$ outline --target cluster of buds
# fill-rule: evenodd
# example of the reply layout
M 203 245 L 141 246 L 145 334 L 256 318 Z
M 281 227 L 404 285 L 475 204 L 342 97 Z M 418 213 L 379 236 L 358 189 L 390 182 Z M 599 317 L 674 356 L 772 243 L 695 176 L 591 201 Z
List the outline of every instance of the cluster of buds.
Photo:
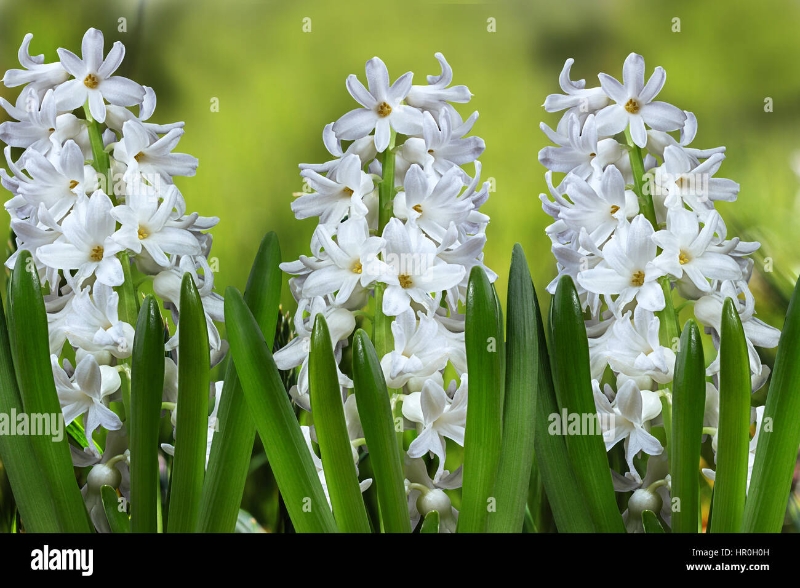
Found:
M 0 99 L 11 120 L 0 125 L 0 136 L 10 174 L 0 169 L 0 182 L 13 196 L 4 205 L 10 215 L 16 250 L 5 265 L 14 270 L 20 251 L 29 251 L 47 293 L 45 298 L 49 328 L 51 360 L 57 391 L 66 424 L 81 420 L 88 447 L 72 456 L 76 466 L 116 467 L 122 475 L 121 492 L 126 493 L 127 466 L 124 415 L 109 408 L 129 383 L 129 361 L 133 345 L 135 316 L 125 311 L 127 303 L 136 308 L 137 284 L 147 280 L 178 323 L 181 280 L 186 271 L 193 276 L 206 312 L 212 365 L 223 357 L 227 348 L 214 323 L 223 321 L 223 299 L 213 291 L 213 275 L 208 260 L 212 239 L 207 232 L 219 219 L 186 212 L 186 203 L 172 178 L 195 175 L 198 161 L 190 155 L 173 152 L 184 132 L 182 122 L 162 125 L 149 122 L 157 104 L 154 90 L 116 74 L 126 51 L 118 41 L 105 56 L 103 33 L 90 28 L 83 37 L 80 57 L 67 49 L 58 49 L 59 62 L 45 63 L 42 55 L 30 56 L 31 34 L 26 35 L 18 54 L 22 69 L 7 70 L 2 80 L 7 87 L 23 87 L 14 105 Z M 166 375 L 164 399 L 174 411 L 177 391 L 177 331 L 167 341 Z M 100 427 L 112 432 L 105 444 L 105 455 L 92 436 Z M 101 508 L 93 519 L 98 528 L 108 528 Z M 100 487 L 87 489 L 96 503 Z M 16 159 L 11 148 L 24 149 Z M 138 115 L 128 108 L 138 106 Z
M 747 342 L 753 391 L 764 385 L 769 374 L 754 347 L 777 347 L 780 333 L 755 317 L 755 300 L 748 286 L 755 262 L 749 257 L 760 244 L 728 237 L 726 226 L 714 203 L 736 201 L 740 186 L 732 180 L 714 177 L 726 156 L 724 147 L 703 150 L 690 146 L 698 130 L 695 115 L 667 103 L 654 100 L 665 84 L 666 72 L 658 66 L 645 84 L 644 58 L 631 53 L 624 62 L 622 83 L 610 75 L 599 73 L 600 87 L 587 88 L 584 80 L 571 80 L 572 59 L 567 60 L 560 77 L 561 93 L 548 96 L 543 107 L 549 112 L 566 111 L 555 130 L 542 123 L 541 128 L 555 145 L 540 150 L 539 161 L 549 170 L 546 174 L 550 195 L 541 195 L 543 209 L 555 221 L 547 228 L 559 274 L 547 289 L 552 293 L 560 276 L 569 275 L 575 282 L 584 310 L 592 317 L 586 320 L 596 408 L 606 424 L 604 435 L 607 451 L 623 440 L 628 472 L 614 476 L 617 491 L 651 489 L 662 494 L 661 517 L 669 523 L 669 474 L 663 445 L 651 432 L 651 426 L 660 425 L 664 410 L 669 410 L 678 339 L 678 310 L 688 304 L 719 350 L 721 313 L 727 296 L 736 304 Z M 705 433 L 712 435 L 715 453 L 719 398 L 719 356 L 707 366 Z M 650 457 L 644 471 L 639 471 L 635 458 L 643 453 Z M 759 419 L 764 409 L 752 409 L 751 423 Z M 629 529 L 641 524 L 640 517 L 630 517 Z M 565 174 L 559 184 L 553 181 L 553 172 Z M 754 462 L 755 438 L 751 445 L 750 468 Z M 675 293 L 685 301 L 678 307 L 673 300 Z M 714 471 L 704 471 L 713 480 Z
M 298 382 L 289 392 L 298 406 L 310 411 L 307 369 L 311 331 L 317 313 L 327 320 L 338 364 L 358 321 L 368 317 L 376 327 L 373 339 L 398 417 L 418 433 L 406 450 L 406 474 L 412 523 L 419 521 L 418 498 L 439 490 L 460 487 L 460 469 L 445 470 L 446 438 L 463 446 L 467 398 L 467 370 L 464 337 L 464 305 L 469 272 L 475 266 L 483 266 L 483 250 L 489 218 L 478 210 L 489 196 L 489 182 L 481 185 L 479 157 L 486 146 L 480 137 L 467 137 L 479 115 L 476 111 L 465 121 L 450 103 L 467 103 L 472 96 L 466 86 L 451 86 L 452 70 L 443 56 L 436 53 L 442 74 L 428 77 L 428 85 L 412 85 L 412 72 L 402 75 L 391 85 L 386 66 L 377 56 L 366 63 L 367 88 L 353 74 L 347 78 L 346 88 L 360 106 L 325 127 L 322 140 L 334 159 L 326 163 L 299 165 L 308 190 L 298 194 L 291 207 L 297 218 L 319 218 L 311 243 L 312 254 L 281 266 L 292 277 L 288 283 L 299 306 L 293 323 L 298 337 L 274 355 L 277 366 L 285 370 L 300 367 Z M 338 374 L 354 448 L 362 441 L 354 395 L 347 392 L 354 386 L 345 369 Z M 429 477 L 423 459 L 430 455 L 439 459 L 435 472 Z M 393 341 L 386 341 L 377 325 L 389 324 Z M 474 162 L 474 178 L 461 167 Z M 492 282 L 497 275 L 486 269 Z

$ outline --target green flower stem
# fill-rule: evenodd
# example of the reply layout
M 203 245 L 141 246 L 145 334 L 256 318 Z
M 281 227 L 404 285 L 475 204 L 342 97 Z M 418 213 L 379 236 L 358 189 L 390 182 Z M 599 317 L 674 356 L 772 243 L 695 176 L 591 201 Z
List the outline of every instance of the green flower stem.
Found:
M 108 196 L 117 204 L 124 204 L 124 200 L 114 199 L 113 180 L 110 173 L 110 159 L 103 142 L 100 124 L 92 117 L 87 103 L 84 107 L 85 116 L 88 123 L 88 131 L 94 160 L 93 162 L 96 173 L 105 179 L 105 190 Z M 135 327 L 138 317 L 139 306 L 136 296 L 136 289 L 131 278 L 130 263 L 127 252 L 123 251 L 118 254 L 123 269 L 124 279 L 123 284 L 114 288 L 119 297 L 119 319 Z M 121 387 L 124 412 L 120 417 L 124 421 L 130 413 L 130 373 L 127 369 L 121 376 Z M 119 361 L 130 369 L 130 358 Z
M 625 131 L 625 135 L 629 150 L 629 156 L 634 179 L 635 191 L 638 199 L 640 212 L 644 214 L 655 230 L 659 230 L 651 194 L 645 193 L 644 187 L 645 175 L 643 159 L 641 149 L 633 142 L 629 127 Z
M 395 134 L 392 130 L 389 145 L 382 155 L 382 179 L 378 187 L 379 195 L 379 216 L 378 235 L 381 235 L 392 216 L 395 173 L 395 156 L 394 152 Z M 385 288 L 385 284 L 377 284 L 375 289 L 376 303 L 374 322 L 374 344 L 380 359 L 393 349 L 393 336 L 391 330 L 391 317 L 385 316 L 382 310 L 383 295 Z
M 106 179 L 106 192 L 109 197 L 113 198 L 113 181 L 109 174 L 110 166 L 110 159 L 108 154 L 105 150 L 99 123 L 92 117 L 87 102 L 84 106 L 85 117 L 88 123 L 88 132 L 92 149 L 94 161 L 94 169 Z
M 634 191 L 638 200 L 640 213 L 644 214 L 656 232 L 659 228 L 651 194 L 645 188 L 645 176 L 644 163 L 641 149 L 634 143 L 628 126 L 624 132 L 629 149 L 629 158 L 634 179 Z M 665 347 L 674 348 L 675 343 L 680 340 L 680 330 L 678 314 L 673 304 L 669 276 L 662 276 L 658 280 L 663 292 L 665 301 L 665 308 L 655 313 L 660 322 L 660 330 L 659 334 L 660 344 Z M 663 422 L 668 446 L 671 435 L 672 409 L 671 396 L 667 393 L 661 396 Z M 662 384 L 658 387 L 663 390 L 669 388 L 671 384 Z
M 392 217 L 395 173 L 395 155 L 394 150 L 396 133 L 392 129 L 389 145 L 383 153 L 381 158 L 382 170 L 382 179 L 378 186 L 379 196 L 379 217 L 378 236 L 382 235 L 385 227 Z M 375 285 L 375 297 L 376 301 L 373 328 L 373 341 L 379 360 L 392 351 L 394 346 L 391 325 L 394 319 L 385 315 L 382 310 L 385 285 L 380 283 Z M 392 402 L 393 417 L 396 423 L 398 418 L 402 418 L 402 403 L 399 399 Z M 401 427 L 396 433 L 402 464 L 403 442 L 403 432 Z M 388 392 L 390 398 L 399 391 L 389 388 Z

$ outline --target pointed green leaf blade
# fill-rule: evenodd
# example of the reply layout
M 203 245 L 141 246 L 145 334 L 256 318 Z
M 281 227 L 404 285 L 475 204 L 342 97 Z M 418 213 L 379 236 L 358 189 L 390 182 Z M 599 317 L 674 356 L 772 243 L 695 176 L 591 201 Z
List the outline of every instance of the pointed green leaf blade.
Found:
M 324 316 L 317 313 L 314 323 L 309 356 L 309 384 L 311 407 L 329 494 L 335 520 L 341 532 L 370 533 L 370 528 L 353 458 L 353 452 L 348 434 L 337 367 L 330 335 Z
M 800 443 L 800 351 L 800 280 L 798 280 L 788 308 L 781 335 L 761 425 L 750 486 L 745 507 L 744 532 L 769 533 L 780 532 L 783 525 Z
M 541 366 L 538 362 L 538 335 L 535 315 L 538 305 L 527 261 L 521 246 L 517 243 L 513 248 L 507 297 L 506 385 L 503 412 L 503 430 L 502 449 L 495 482 L 494 495 L 497 501 L 496 510 L 488 514 L 488 532 L 520 533 L 523 527 L 532 464 L 534 459 L 535 397 L 535 383 Z
M 219 429 L 214 435 L 202 494 L 199 532 L 211 532 L 230 533 L 236 528 L 256 434 L 256 427 L 250 414 L 234 363 L 228 360 L 219 410 L 217 414 Z M 266 341 L 272 344 L 276 327 L 283 275 L 280 269 L 281 253 L 277 236 L 273 231 L 263 238 L 251 269 L 244 297 Z
M 50 358 L 48 325 L 39 275 L 30 252 L 22 250 L 18 255 L 12 278 L 11 291 L 10 336 L 12 353 L 22 404 L 27 415 L 45 415 L 50 419 L 63 414 L 56 391 Z M 66 532 L 90 532 L 88 514 L 75 477 L 67 436 L 62 434 L 60 441 L 49 435 L 29 435 L 38 466 L 43 470 L 62 529 Z
M 353 378 L 359 414 L 371 460 L 380 508 L 380 512 L 384 533 L 411 533 L 411 528 L 404 482 L 404 474 L 399 458 L 399 452 L 388 392 L 380 363 L 373 345 L 365 331 L 358 329 L 354 335 L 353 366 Z
M 714 514 L 711 531 L 715 533 L 737 533 L 742 531 L 747 484 L 749 445 L 751 380 L 747 345 L 739 314 L 732 299 L 726 298 L 722 311 L 720 341 L 720 381 L 719 424 L 717 436 L 716 474 L 714 488 Z
M 675 366 L 672 399 L 672 435 L 670 447 L 671 495 L 674 504 L 671 521 L 672 533 L 697 533 L 699 528 L 699 469 L 703 422 L 705 406 L 705 363 L 701 338 L 699 329 L 695 321 L 690 319 L 686 324 L 682 333 Z
M 492 495 L 495 488 L 494 483 L 502 447 L 505 368 L 505 343 L 502 319 L 496 294 L 482 266 L 474 266 L 471 271 L 466 294 L 466 312 L 465 339 L 469 379 L 468 400 L 464 446 L 462 502 L 458 523 L 458 532 L 472 533 L 485 532 L 489 510 L 496 507 L 496 497 Z
M 208 428 L 208 402 L 210 386 L 210 355 L 207 323 L 201 298 L 191 274 L 187 272 L 183 275 L 180 299 L 178 377 L 178 392 L 174 459 L 173 463 L 168 522 L 168 533 L 186 533 L 195 531 L 199 520 L 201 494 L 205 472 Z
M 618 509 L 605 447 L 598 419 L 593 415 L 597 414 L 592 389 L 587 336 L 579 297 L 571 277 L 563 276 L 560 280 L 552 303 L 551 326 L 553 354 L 551 360 L 554 384 L 560 408 L 569 415 L 578 415 L 581 423 L 587 422 L 596 425 L 576 435 L 566 435 L 566 446 L 569 457 L 597 531 L 602 532 L 624 532 L 624 525 Z
M 164 324 L 159 305 L 154 296 L 150 295 L 145 298 L 138 315 L 131 359 L 131 410 L 129 419 L 131 523 L 131 531 L 137 533 L 156 533 L 158 529 L 158 497 L 160 489 L 158 454 L 162 396 L 165 369 L 164 346 Z
M 42 469 L 37 467 L 30 467 L 36 460 L 30 436 L 0 434 L 0 460 L 5 468 L 22 522 L 27 532 L 36 533 L 52 533 L 61 531 L 59 518 L 48 489 L 47 480 Z M 0 300 L 0 413 L 9 417 L 8 425 L 16 424 L 16 416 L 24 412 L 14 368 L 2 300 Z
M 535 382 L 536 392 L 534 439 L 535 464 L 550 507 L 557 530 L 563 533 L 583 533 L 594 532 L 595 528 L 584 496 L 570 461 L 565 440 L 566 432 L 559 423 L 561 418 L 552 377 L 550 355 L 547 344 L 545 329 L 538 300 L 534 296 L 537 339 L 537 362 L 540 368 Z
M 230 351 L 237 370 L 249 410 L 263 443 L 271 467 L 296 532 L 336 532 L 337 528 L 304 438 L 269 348 L 257 323 L 237 289 L 228 286 L 225 297 L 225 321 L 228 328 Z

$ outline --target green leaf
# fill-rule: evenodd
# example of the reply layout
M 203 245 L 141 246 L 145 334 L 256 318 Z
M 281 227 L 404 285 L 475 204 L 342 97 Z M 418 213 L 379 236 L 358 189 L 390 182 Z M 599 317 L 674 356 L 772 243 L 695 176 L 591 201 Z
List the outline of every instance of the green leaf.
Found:
M 502 447 L 494 488 L 496 511 L 488 514 L 488 532 L 518 533 L 522 531 L 534 452 L 535 403 L 536 397 L 535 381 L 542 367 L 538 362 L 538 335 L 535 315 L 537 308 L 535 293 L 527 262 L 521 246 L 516 244 L 512 252 L 507 299 L 506 385 L 503 412 L 503 434 Z M 470 376 L 470 386 L 474 382 Z
M 665 532 L 658 519 L 656 514 L 653 511 L 647 510 L 642 511 L 642 520 L 645 533 L 652 534 L 662 534 Z
M 365 331 L 357 329 L 353 341 L 353 378 L 358 410 L 371 460 L 384 532 L 389 533 L 401 532 L 410 534 L 411 528 L 404 482 L 404 473 L 399 457 L 399 452 L 390 402 L 382 369 L 374 347 Z
M 24 410 L 31 417 L 35 415 L 46 415 L 49 421 L 54 415 L 63 415 L 56 391 L 50 358 L 48 325 L 39 275 L 30 252 L 22 250 L 17 258 L 11 286 L 10 340 L 17 381 Z M 57 441 L 50 435 L 29 435 L 37 464 L 43 471 L 62 530 L 66 532 L 91 532 L 88 514 L 75 477 L 67 435 Z
M 104 510 L 111 529 L 112 533 L 130 533 L 130 520 L 126 512 L 119 510 L 119 498 L 115 489 L 105 484 L 101 489 L 101 498 Z
M 330 335 L 324 316 L 317 313 L 314 323 L 309 356 L 309 389 L 312 413 L 333 512 L 338 528 L 343 532 L 369 533 L 370 529 L 366 511 L 362 497 L 347 428 L 337 367 Z
M 672 436 L 670 446 L 671 495 L 673 501 L 677 500 L 678 507 L 673 509 L 671 523 L 672 531 L 676 533 L 698 533 L 700 524 L 698 507 L 699 501 L 699 470 L 702 433 L 705 405 L 705 363 L 701 338 L 699 329 L 695 321 L 690 319 L 684 327 L 676 360 L 672 398 Z
M 722 311 L 720 341 L 719 412 L 719 424 L 717 437 L 716 472 L 714 488 L 714 514 L 711 531 L 715 533 L 737 533 L 742 531 L 747 484 L 749 445 L 751 382 L 747 344 L 739 315 L 732 298 L 726 298 Z
M 238 290 L 228 286 L 225 297 L 225 320 L 228 330 L 230 349 L 250 412 L 263 443 L 270 464 L 294 528 L 298 532 L 336 532 L 337 528 L 304 438 L 269 348 L 257 323 Z
M 763 415 L 744 517 L 744 531 L 758 533 L 776 533 L 781 531 L 788 501 L 800 442 L 800 344 L 800 280 L 798 280 L 788 308 L 779 344 L 770 386 Z
M 168 533 L 195 532 L 199 520 L 200 502 L 205 472 L 208 428 L 208 402 L 210 386 L 210 355 L 207 323 L 201 299 L 191 274 L 187 272 L 183 275 L 180 299 L 178 377 L 178 392 L 174 458 L 172 472 L 168 522 Z
M 550 356 L 538 299 L 534 295 L 537 339 L 537 351 L 536 360 L 539 368 L 535 382 L 536 397 L 534 434 L 535 468 L 538 468 L 540 481 L 545 491 L 545 501 L 549 503 L 553 518 L 558 531 L 564 533 L 581 533 L 594 532 L 595 528 L 579 483 L 569 459 L 565 440 L 566 430 L 559 424 L 561 418 L 552 377 Z
M 165 367 L 164 348 L 164 324 L 158 302 L 153 295 L 147 295 L 141 307 L 136 324 L 136 334 L 133 345 L 131 365 L 131 410 L 128 424 L 130 449 L 131 532 L 140 533 L 156 533 L 158 529 L 158 499 L 160 491 L 158 448 L 162 397 Z
M 428 513 L 425 517 L 420 529 L 420 533 L 439 533 L 439 525 L 440 519 L 438 511 L 433 510 Z
M 204 483 L 198 531 L 231 533 L 236 528 L 256 434 L 256 427 L 250 414 L 234 363 L 229 361 L 226 367 L 220 407 L 217 414 L 219 429 L 214 436 Z M 251 270 L 244 296 L 244 300 L 251 311 L 266 341 L 273 342 L 276 326 L 283 276 L 280 268 L 281 254 L 277 237 L 273 231 L 263 238 Z
M 553 353 L 551 361 L 556 394 L 560 409 L 568 414 L 570 419 L 577 414 L 582 425 L 587 421 L 594 425 L 591 430 L 582 430 L 578 435 L 566 434 L 566 448 L 576 477 L 586 499 L 586 503 L 592 519 L 598 532 L 624 532 L 624 525 L 617 506 L 607 455 L 598 418 L 590 415 L 597 415 L 592 389 L 587 336 L 579 298 L 571 276 L 563 276 L 559 281 L 552 305 L 550 323 Z
M 466 296 L 465 340 L 469 378 L 469 395 L 464 443 L 462 502 L 457 528 L 459 532 L 473 533 L 486 531 L 489 509 L 496 506 L 496 497 L 492 495 L 495 489 L 495 478 L 502 451 L 504 388 L 505 376 L 505 343 L 502 318 L 496 294 L 482 266 L 474 266 L 471 271 Z
M 43 469 L 30 466 L 37 462 L 30 436 L 0 434 L 0 460 L 5 468 L 21 519 L 27 531 L 33 533 L 52 533 L 61 531 L 59 518 L 49 492 L 47 480 Z M 16 416 L 24 412 L 14 368 L 2 300 L 0 300 L 0 413 L 8 416 L 8 427 L 16 425 Z

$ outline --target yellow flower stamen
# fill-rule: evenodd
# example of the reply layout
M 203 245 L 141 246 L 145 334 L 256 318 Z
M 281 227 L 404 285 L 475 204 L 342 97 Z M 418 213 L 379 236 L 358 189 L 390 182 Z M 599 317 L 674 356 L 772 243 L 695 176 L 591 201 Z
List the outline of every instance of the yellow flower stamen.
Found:
M 96 75 L 90 73 L 86 77 L 83 82 L 86 87 L 90 89 L 96 89 L 100 82 Z
M 640 109 L 640 105 L 638 101 L 634 98 L 629 98 L 624 107 L 627 112 L 631 114 L 637 114 Z
M 388 116 L 392 113 L 392 108 L 389 104 L 385 102 L 381 102 L 377 108 L 377 114 L 383 118 Z

